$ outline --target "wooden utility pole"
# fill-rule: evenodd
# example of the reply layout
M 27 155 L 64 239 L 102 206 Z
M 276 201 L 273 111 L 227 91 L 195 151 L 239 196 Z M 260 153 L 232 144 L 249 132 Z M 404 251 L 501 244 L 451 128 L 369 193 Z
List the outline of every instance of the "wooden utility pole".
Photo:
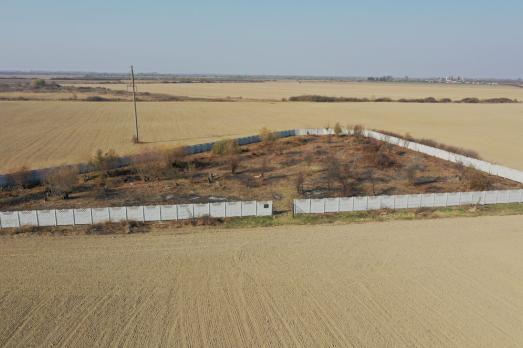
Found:
M 140 142 L 139 138 L 138 121 L 137 109 L 136 100 L 136 90 L 135 85 L 134 70 L 132 64 L 130 68 L 131 70 L 132 84 L 133 102 L 134 106 L 135 126 L 135 133 L 136 143 Z

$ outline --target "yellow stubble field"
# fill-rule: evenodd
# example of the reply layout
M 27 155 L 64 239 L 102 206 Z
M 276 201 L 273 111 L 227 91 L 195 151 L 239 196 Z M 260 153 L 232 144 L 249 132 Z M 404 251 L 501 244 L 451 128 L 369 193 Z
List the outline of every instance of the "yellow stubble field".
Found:
M 328 96 L 369 98 L 388 97 L 393 99 L 408 98 L 423 98 L 427 97 L 461 99 L 467 97 L 474 97 L 484 99 L 502 97 L 523 100 L 523 88 L 499 85 L 468 85 L 446 84 L 410 83 L 380 83 L 358 82 L 286 81 L 276 81 L 272 82 L 244 83 L 138 83 L 138 92 L 145 92 L 205 98 L 237 98 L 263 100 L 279 100 L 293 96 L 314 94 Z M 118 90 L 130 90 L 126 84 L 103 84 L 90 83 L 86 84 L 74 84 L 78 86 L 103 87 Z
M 356 124 L 403 133 L 410 132 L 413 136 L 432 138 L 442 142 L 478 151 L 485 159 L 523 170 L 523 158 L 520 150 L 523 145 L 523 104 L 414 104 L 392 103 L 337 103 L 333 104 L 315 103 L 267 102 L 151 102 L 138 104 L 141 138 L 146 143 L 138 145 L 131 143 L 134 126 L 131 103 L 121 102 L 17 101 L 13 102 L 0 102 L 0 171 L 5 172 L 24 165 L 33 168 L 87 161 L 97 149 L 113 149 L 122 154 L 135 153 L 149 148 L 201 143 L 220 138 L 256 134 L 264 126 L 277 130 L 304 127 L 325 127 L 339 122 L 343 125 Z
M 300 226 L 222 231 L 189 229 L 176 234 L 145 234 L 118 236 L 81 236 L 59 237 L 25 236 L 0 238 L 0 346 L 116 346 L 241 347 L 521 347 L 523 343 L 523 266 L 521 216 L 473 218 L 323 226 Z

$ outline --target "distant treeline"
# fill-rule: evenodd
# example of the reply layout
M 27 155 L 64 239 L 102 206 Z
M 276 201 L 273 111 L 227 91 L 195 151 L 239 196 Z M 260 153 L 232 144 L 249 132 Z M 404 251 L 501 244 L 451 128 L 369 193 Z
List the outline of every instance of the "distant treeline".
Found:
M 433 97 L 419 98 L 408 98 L 394 99 L 385 97 L 372 99 L 368 98 L 346 97 L 333 97 L 317 95 L 302 95 L 300 96 L 294 96 L 289 98 L 289 101 L 302 102 L 321 102 L 325 103 L 346 102 L 389 102 L 412 103 L 462 103 L 473 104 L 478 103 L 491 104 L 514 103 L 519 103 L 518 99 L 502 98 L 487 98 L 489 99 L 470 98 L 470 97 L 457 100 L 453 100 L 449 98 L 445 98 L 437 99 Z

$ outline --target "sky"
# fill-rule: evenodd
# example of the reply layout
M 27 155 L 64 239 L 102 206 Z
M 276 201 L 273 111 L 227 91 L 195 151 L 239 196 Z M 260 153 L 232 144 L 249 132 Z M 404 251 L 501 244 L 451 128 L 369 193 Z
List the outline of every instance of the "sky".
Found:
M 425 77 L 454 75 L 475 78 L 523 78 L 523 1 L 450 0 L 428 1 L 417 0 L 319 1 L 296 0 L 232 1 L 190 0 L 176 1 L 91 0 L 87 1 L 61 0 L 0 0 L 0 70 L 23 70 L 125 72 L 132 63 L 138 72 L 224 74 L 314 75 L 323 76 L 379 76 L 383 75 Z

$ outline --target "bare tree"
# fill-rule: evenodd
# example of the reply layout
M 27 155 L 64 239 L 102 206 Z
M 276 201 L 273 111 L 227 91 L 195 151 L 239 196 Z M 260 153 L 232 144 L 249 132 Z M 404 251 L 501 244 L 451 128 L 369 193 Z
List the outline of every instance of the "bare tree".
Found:
M 343 131 L 339 122 L 338 121 L 335 125 L 334 130 L 335 135 L 339 137 L 340 136 L 341 136 Z
M 327 182 L 329 190 L 331 190 L 334 182 L 339 181 L 341 176 L 341 169 L 339 159 L 334 156 L 331 155 L 326 158 L 325 162 L 325 166 Z
M 416 182 L 417 178 L 417 173 L 419 169 L 418 165 L 414 163 L 411 163 L 406 169 L 406 174 L 408 181 L 410 184 L 414 184 Z
M 302 194 L 304 193 L 304 186 L 305 178 L 303 173 L 301 172 L 299 172 L 295 180 L 295 186 L 297 193 L 301 195 Z
M 50 194 L 61 195 L 63 199 L 68 199 L 74 188 L 77 183 L 77 177 L 79 172 L 77 167 L 71 166 L 61 167 L 54 169 L 46 175 L 45 180 L 45 185 L 47 190 Z

